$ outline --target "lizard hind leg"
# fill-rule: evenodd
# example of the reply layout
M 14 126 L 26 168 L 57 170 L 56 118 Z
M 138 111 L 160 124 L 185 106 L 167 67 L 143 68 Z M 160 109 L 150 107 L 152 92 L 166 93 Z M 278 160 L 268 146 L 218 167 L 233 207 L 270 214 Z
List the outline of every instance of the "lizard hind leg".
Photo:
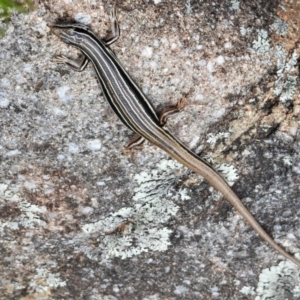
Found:
M 110 15 L 111 26 L 111 30 L 107 36 L 103 39 L 106 45 L 108 46 L 112 44 L 117 41 L 120 35 L 120 30 L 118 21 L 117 16 L 116 10 L 116 6 L 113 6 L 113 8 Z
M 137 134 L 135 134 L 132 139 L 131 139 L 126 147 L 122 150 L 122 154 L 125 155 L 131 155 L 131 158 L 134 162 L 135 154 L 135 149 L 141 149 L 145 140 L 146 139 Z
M 159 116 L 159 122 L 161 126 L 164 126 L 166 123 L 168 118 L 173 115 L 180 112 L 188 105 L 188 100 L 185 98 L 183 98 L 179 100 L 176 105 L 170 107 L 162 111 L 160 115 Z
M 52 62 L 60 64 L 64 64 L 68 66 L 70 68 L 77 72 L 81 72 L 84 71 L 87 66 L 89 62 L 89 60 L 85 55 L 81 61 L 74 60 L 67 57 L 63 55 L 57 55 L 56 57 L 52 59 Z

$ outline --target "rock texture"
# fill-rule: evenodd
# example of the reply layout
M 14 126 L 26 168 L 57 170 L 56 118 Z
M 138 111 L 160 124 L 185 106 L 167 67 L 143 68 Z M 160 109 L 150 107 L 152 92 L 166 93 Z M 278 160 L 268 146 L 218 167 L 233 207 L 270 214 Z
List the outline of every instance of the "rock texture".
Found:
M 36 1 L 36 9 L 26 14 L 13 14 L 5 35 L 0 40 L 0 264 L 1 268 L 0 299 L 141 299 L 146 300 L 181 299 L 263 299 L 267 294 L 274 299 L 299 299 L 299 270 L 284 262 L 275 268 L 283 259 L 261 240 L 221 195 L 199 177 L 169 159 L 166 154 L 148 143 L 132 157 L 122 155 L 121 151 L 133 135 L 117 118 L 103 97 L 92 66 L 82 73 L 76 73 L 65 66 L 53 63 L 54 56 L 61 54 L 76 58 L 79 52 L 61 41 L 46 24 L 58 20 L 76 20 L 90 25 L 101 38 L 109 28 L 109 12 L 113 3 L 105 1 L 47 1 Z M 157 0 L 138 1 L 126 0 L 116 5 L 121 31 L 121 38 L 111 47 L 127 70 L 159 111 L 183 98 L 189 100 L 189 106 L 167 124 L 170 130 L 198 154 L 211 158 L 234 184 L 233 188 L 257 219 L 279 244 L 292 253 L 300 252 L 299 206 L 300 156 L 299 112 L 300 108 L 299 83 L 299 3 L 295 1 L 171 1 Z M 271 285 L 266 283 L 273 270 L 281 280 Z

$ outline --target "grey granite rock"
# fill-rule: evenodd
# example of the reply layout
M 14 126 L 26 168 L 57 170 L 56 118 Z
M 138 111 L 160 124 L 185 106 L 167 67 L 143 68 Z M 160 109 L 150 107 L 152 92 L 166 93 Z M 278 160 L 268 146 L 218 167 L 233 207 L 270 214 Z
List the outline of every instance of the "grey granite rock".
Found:
M 72 19 L 90 24 L 101 37 L 109 27 L 108 12 L 112 3 L 93 1 L 59 1 L 47 0 L 26 15 L 14 14 L 5 35 L 0 41 L 0 264 L 2 275 L 0 279 L 0 299 L 139 299 L 148 300 L 181 299 L 262 299 L 267 293 L 275 299 L 299 299 L 299 270 L 286 262 L 278 263 L 283 259 L 263 242 L 221 195 L 200 178 L 168 158 L 166 154 L 148 143 L 132 158 L 121 154 L 122 149 L 133 135 L 117 118 L 103 98 L 92 65 L 82 74 L 51 62 L 57 53 L 77 58 L 78 52 L 65 44 L 45 25 L 58 19 Z M 196 152 L 210 157 L 234 184 L 233 188 L 257 219 L 279 244 L 292 253 L 300 252 L 299 207 L 300 156 L 298 69 L 297 31 L 299 27 L 298 4 L 275 1 L 125 1 L 117 5 L 122 37 L 111 47 L 125 67 L 159 111 L 186 96 L 190 104 L 181 114 L 174 116 L 168 125 L 171 131 Z M 280 274 L 282 281 L 275 281 Z

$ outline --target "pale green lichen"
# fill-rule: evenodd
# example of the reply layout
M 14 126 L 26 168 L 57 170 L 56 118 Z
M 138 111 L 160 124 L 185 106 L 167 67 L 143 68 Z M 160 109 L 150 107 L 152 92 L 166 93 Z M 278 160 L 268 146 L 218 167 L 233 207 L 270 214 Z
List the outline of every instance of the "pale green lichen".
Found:
M 242 36 L 245 36 L 252 31 L 251 30 L 250 28 L 246 28 L 243 26 L 241 26 L 240 31 L 240 32 Z
M 182 201 L 190 199 L 185 188 L 174 191 L 173 187 L 178 178 L 186 173 L 187 169 L 174 160 L 167 160 L 163 159 L 152 172 L 142 172 L 134 177 L 135 182 L 139 185 L 134 189 L 135 193 L 133 199 L 135 203 L 133 207 L 125 207 L 103 219 L 97 222 L 83 225 L 82 229 L 86 237 L 98 235 L 98 244 L 97 248 L 90 246 L 86 243 L 77 247 L 75 252 L 84 252 L 89 258 L 94 260 L 105 259 L 112 257 L 119 257 L 123 259 L 149 251 L 166 251 L 170 244 L 169 237 L 172 231 L 162 225 L 168 221 L 170 217 L 176 215 L 179 207 L 171 200 Z M 238 177 L 235 169 L 227 164 L 216 165 L 217 170 L 232 184 Z
M 234 10 L 238 10 L 241 8 L 239 6 L 240 4 L 238 0 L 232 0 L 230 1 L 232 6 L 230 7 Z
M 214 168 L 227 182 L 229 186 L 232 186 L 239 178 L 239 176 L 235 167 L 231 165 L 224 163 L 217 165 Z
M 216 134 L 211 133 L 207 134 L 207 142 L 212 145 L 215 145 L 218 140 L 223 138 L 226 139 L 231 135 L 227 132 L 220 132 Z
M 240 290 L 241 293 L 247 296 L 253 296 L 257 293 L 255 293 L 255 289 L 253 287 L 245 286 Z
M 263 270 L 259 277 L 259 282 L 256 291 L 257 295 L 255 300 L 262 300 L 271 299 L 275 300 L 290 299 L 300 299 L 300 271 L 298 266 L 292 262 L 286 260 L 280 262 L 277 266 L 273 266 L 269 268 Z M 294 255 L 298 259 L 300 259 L 300 253 Z
M 274 94 L 279 97 L 279 99 L 282 103 L 286 103 L 287 101 L 292 99 L 296 91 L 297 79 L 297 68 L 298 55 L 296 51 L 293 51 L 291 58 L 287 60 L 285 53 L 285 51 L 282 46 L 276 46 L 275 56 L 277 59 L 277 64 L 278 68 L 277 75 L 277 79 L 275 83 Z
M 260 55 L 269 55 L 270 53 L 271 48 L 270 45 L 268 38 L 268 33 L 266 30 L 262 29 L 261 29 L 257 31 L 258 33 L 257 39 L 253 41 L 253 48 L 259 56 Z
M 284 165 L 289 167 L 293 165 L 292 161 L 290 156 L 286 156 L 282 158 Z
M 179 207 L 170 200 L 176 195 L 177 199 L 186 200 L 190 198 L 187 194 L 186 190 L 182 188 L 175 192 L 172 187 L 180 174 L 184 174 L 185 168 L 174 160 L 163 160 L 158 164 L 156 169 L 150 172 L 142 172 L 134 177 L 135 182 L 139 185 L 134 189 L 135 193 L 133 199 L 135 203 L 133 207 L 127 207 L 123 208 L 100 221 L 82 226 L 83 232 L 88 235 L 93 235 L 100 232 L 101 234 L 98 239 L 99 244 L 97 249 L 85 245 L 77 247 L 76 252 L 84 252 L 90 259 L 94 259 L 114 257 L 119 257 L 123 259 L 137 255 L 143 252 L 154 251 L 165 251 L 170 244 L 169 237 L 171 230 L 161 224 L 168 222 L 169 218 L 177 213 Z
M 192 12 L 192 8 L 191 1 L 189 0 L 187 0 L 187 3 L 185 4 L 186 8 L 186 11 L 189 16 Z
M 276 45 L 274 49 L 274 56 L 277 61 L 277 68 L 279 69 L 284 68 L 285 63 L 287 55 L 285 50 L 282 45 Z
M 293 97 L 296 91 L 297 77 L 297 76 L 288 75 L 284 81 L 282 81 L 278 82 L 275 89 L 274 90 L 275 95 L 280 95 L 279 100 L 283 103 L 287 102 L 288 100 L 292 100 Z
M 297 83 L 297 70 L 296 68 L 298 59 L 298 55 L 296 51 L 294 51 L 289 59 L 282 45 L 276 45 L 272 48 L 269 41 L 268 36 L 268 32 L 262 29 L 258 31 L 258 35 L 257 39 L 253 43 L 253 48 L 257 54 L 263 56 L 267 56 L 270 58 L 275 58 L 277 63 L 277 78 L 275 82 L 274 91 L 274 95 L 279 96 L 279 100 L 283 103 L 286 103 L 292 100 L 295 93 L 297 89 L 296 87 Z M 269 59 L 263 63 L 270 64 L 270 60 Z M 278 20 L 276 24 L 280 24 Z M 281 32 L 283 32 L 283 28 Z
M 279 18 L 276 18 L 274 23 L 271 25 L 271 29 L 275 30 L 278 35 L 282 35 L 282 36 L 287 34 L 288 30 L 288 26 L 287 22 L 284 21 Z
M 21 212 L 20 216 L 10 218 L 4 222 L 0 221 L 0 231 L 2 231 L 6 228 L 13 230 L 17 230 L 21 227 L 28 228 L 33 228 L 37 225 L 45 225 L 45 222 L 41 220 L 40 215 L 46 213 L 46 208 L 43 206 L 38 206 L 30 203 L 26 200 L 24 200 L 16 193 L 10 190 L 6 184 L 0 184 L 0 203 L 5 203 L 16 202 L 17 206 Z
M 54 274 L 45 268 L 36 268 L 36 273 L 30 281 L 29 286 L 29 290 L 32 292 L 38 292 L 38 293 L 47 291 L 52 289 L 55 288 L 66 286 L 66 282 L 61 280 L 59 272 Z
M 297 83 L 297 74 L 296 65 L 297 67 L 298 54 L 294 51 L 289 59 L 288 56 L 283 46 L 281 45 L 276 45 L 273 47 L 271 47 L 267 30 L 261 29 L 256 31 L 258 32 L 257 39 L 253 41 L 252 48 L 259 56 L 267 57 L 268 59 L 261 62 L 265 64 L 270 65 L 272 59 L 276 59 L 277 65 L 277 78 L 275 82 L 274 91 L 274 95 L 279 96 L 279 100 L 283 103 L 286 103 L 292 100 L 295 93 L 297 89 L 296 87 Z M 285 35 L 288 30 L 288 24 L 282 20 L 278 18 L 276 18 L 275 22 L 271 25 L 271 29 L 275 30 L 277 34 L 281 35 Z M 246 35 L 247 31 L 243 26 L 240 30 L 242 35 Z

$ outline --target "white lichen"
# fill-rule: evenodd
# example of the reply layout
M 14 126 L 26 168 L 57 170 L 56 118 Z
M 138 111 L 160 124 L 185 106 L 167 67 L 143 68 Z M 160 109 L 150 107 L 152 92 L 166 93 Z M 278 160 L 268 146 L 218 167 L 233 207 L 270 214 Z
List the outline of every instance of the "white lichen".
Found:
M 253 287 L 245 286 L 240 290 L 241 293 L 247 296 L 253 296 L 257 293 L 255 293 L 255 289 Z
M 151 47 L 147 47 L 149 46 L 145 47 L 142 51 L 141 55 L 147 58 L 151 58 L 153 54 L 153 48 Z
M 137 255 L 143 252 L 154 251 L 165 251 L 170 244 L 169 237 L 171 230 L 161 225 L 168 221 L 170 217 L 175 215 L 179 208 L 171 200 L 176 194 L 176 199 L 186 200 L 190 198 L 187 193 L 186 189 L 182 188 L 175 192 L 172 188 L 179 175 L 184 173 L 185 168 L 174 160 L 163 160 L 158 164 L 156 169 L 150 172 L 143 172 L 133 177 L 138 186 L 134 189 L 135 193 L 133 197 L 135 204 L 133 207 L 125 207 L 103 219 L 97 222 L 84 225 L 82 229 L 87 236 L 91 235 L 100 234 L 98 248 L 95 249 L 87 245 L 79 246 L 75 251 L 84 253 L 91 259 L 98 259 L 100 255 L 102 258 L 119 257 L 123 259 Z
M 282 36 L 287 34 L 288 30 L 288 26 L 287 22 L 284 21 L 279 18 L 276 18 L 275 22 L 271 25 L 271 29 L 275 30 L 278 35 L 282 35 Z
M 231 165 L 224 163 L 217 165 L 214 168 L 227 182 L 229 186 L 232 186 L 239 178 L 239 176 L 235 167 Z
M 92 236 L 94 244 L 95 235 L 99 244 L 96 248 L 85 242 L 75 248 L 75 252 L 80 252 L 86 254 L 88 258 L 95 260 L 117 257 L 124 259 L 150 251 L 166 251 L 170 243 L 169 237 L 171 230 L 162 225 L 168 221 L 170 217 L 176 215 L 179 207 L 171 200 L 182 201 L 190 199 L 186 189 L 181 187 L 180 189 L 175 191 L 173 188 L 175 182 L 186 173 L 187 169 L 177 162 L 173 160 L 167 160 L 163 159 L 152 172 L 142 172 L 134 177 L 134 181 L 139 185 L 134 190 L 133 200 L 135 203 L 133 207 L 125 207 L 96 222 L 83 225 L 82 230 L 88 241 Z M 216 170 L 232 185 L 238 177 L 235 168 L 227 164 L 216 165 Z
M 240 32 L 242 36 L 246 36 L 251 30 L 246 28 L 243 26 L 241 26 L 240 31 Z
M 17 194 L 11 191 L 6 184 L 0 184 L 0 202 L 9 204 L 11 202 L 16 202 L 18 208 L 22 213 L 16 217 L 12 217 L 5 221 L 0 221 L 0 231 L 2 231 L 6 228 L 13 230 L 18 230 L 20 227 L 32 229 L 37 225 L 42 226 L 40 225 L 45 225 L 45 222 L 41 220 L 40 216 L 46 212 L 46 208 L 43 206 L 38 206 L 30 203 L 26 200 L 24 200 Z
M 257 31 L 258 33 L 257 40 L 254 40 L 253 43 L 253 48 L 259 56 L 260 55 L 269 55 L 271 49 L 268 37 L 268 33 L 266 30 L 262 29 Z
M 192 12 L 192 8 L 191 1 L 189 0 L 187 0 L 187 3 L 185 5 L 187 14 L 190 15 Z
M 259 282 L 256 291 L 257 295 L 255 300 L 260 300 L 271 299 L 275 300 L 290 299 L 299 299 L 300 295 L 300 271 L 298 266 L 292 262 L 286 260 L 280 262 L 277 266 L 273 266 L 269 268 L 263 270 L 259 277 Z M 298 259 L 300 259 L 300 253 L 294 255 Z
M 289 167 L 293 165 L 292 162 L 291 157 L 290 156 L 286 156 L 282 158 L 284 165 Z
M 22 154 L 20 153 L 22 152 L 17 149 L 13 150 L 11 150 L 7 152 L 6 152 L 5 156 L 6 154 L 6 157 L 12 157 Z
M 188 292 L 189 290 L 186 286 L 180 285 L 178 285 L 173 292 L 174 294 L 178 295 L 182 295 Z
M 277 59 L 277 65 L 278 69 L 277 74 L 277 80 L 275 81 L 274 94 L 279 97 L 279 99 L 282 103 L 286 103 L 287 101 L 292 100 L 294 95 L 296 91 L 297 79 L 297 71 L 296 67 L 297 65 L 298 55 L 296 51 L 293 51 L 290 59 L 287 62 L 285 52 L 282 46 L 276 46 L 275 56 Z
M 36 270 L 37 274 L 33 276 L 29 283 L 29 290 L 32 292 L 38 292 L 38 293 L 47 291 L 52 289 L 55 288 L 66 286 L 66 282 L 61 280 L 59 272 L 54 274 L 45 268 L 37 268 Z
M 8 185 L 3 183 L 0 183 L 0 203 L 3 202 L 8 201 L 13 202 L 17 202 L 19 200 L 19 196 L 8 189 Z
M 10 105 L 10 101 L 7 99 L 3 98 L 1 99 L 0 97 L 0 108 L 4 108 L 3 109 L 8 107 Z
M 232 6 L 230 7 L 234 10 L 238 10 L 241 8 L 239 6 L 240 4 L 238 0 L 232 0 L 230 1 Z
M 233 46 L 231 42 L 227 42 L 224 44 L 224 48 L 227 49 L 231 49 Z
M 73 143 L 69 143 L 68 146 L 68 152 L 72 153 L 70 154 L 75 154 L 79 152 L 79 146 L 77 144 Z
M 215 71 L 215 70 L 213 62 L 209 61 L 207 64 L 207 71 L 211 73 Z
M 36 224 L 41 225 L 46 223 L 40 219 L 39 214 L 43 214 L 46 212 L 46 208 L 43 206 L 38 206 L 30 203 L 25 200 L 24 200 L 20 202 L 18 206 L 19 208 L 23 213 L 16 219 L 20 226 L 24 227 L 25 228 L 34 228 Z
M 278 65 L 278 67 L 280 67 L 278 71 L 277 70 L 277 75 L 280 77 L 284 75 L 285 73 L 289 73 L 294 72 L 296 71 L 296 67 L 298 59 L 298 55 L 296 51 L 294 50 L 289 60 L 286 63 L 286 60 Z M 278 58 L 278 53 L 277 56 Z M 286 54 L 285 57 L 286 59 Z
M 282 45 L 276 45 L 274 51 L 274 56 L 277 61 L 277 68 L 280 69 L 284 68 L 284 67 L 286 60 L 287 55 L 285 50 Z
M 69 93 L 70 87 L 66 86 L 61 86 L 56 89 L 57 95 L 60 101 L 63 102 L 67 102 L 69 101 L 74 97 L 70 94 Z
M 279 82 L 274 90 L 275 95 L 280 95 L 279 100 L 283 103 L 287 102 L 288 100 L 292 100 L 293 97 L 296 91 L 297 76 L 294 76 L 288 75 L 285 81 L 283 81 Z
M 223 138 L 226 139 L 231 135 L 227 132 L 218 132 L 220 133 L 216 134 L 211 133 L 207 134 L 207 142 L 212 145 L 215 145 L 218 140 Z
M 221 56 L 218 56 L 215 60 L 215 61 L 218 65 L 222 65 L 225 61 L 225 58 L 224 57 L 220 55 Z
M 102 145 L 100 140 L 98 139 L 94 139 L 96 140 L 91 140 L 87 142 L 87 148 L 91 151 L 97 151 L 101 149 Z

